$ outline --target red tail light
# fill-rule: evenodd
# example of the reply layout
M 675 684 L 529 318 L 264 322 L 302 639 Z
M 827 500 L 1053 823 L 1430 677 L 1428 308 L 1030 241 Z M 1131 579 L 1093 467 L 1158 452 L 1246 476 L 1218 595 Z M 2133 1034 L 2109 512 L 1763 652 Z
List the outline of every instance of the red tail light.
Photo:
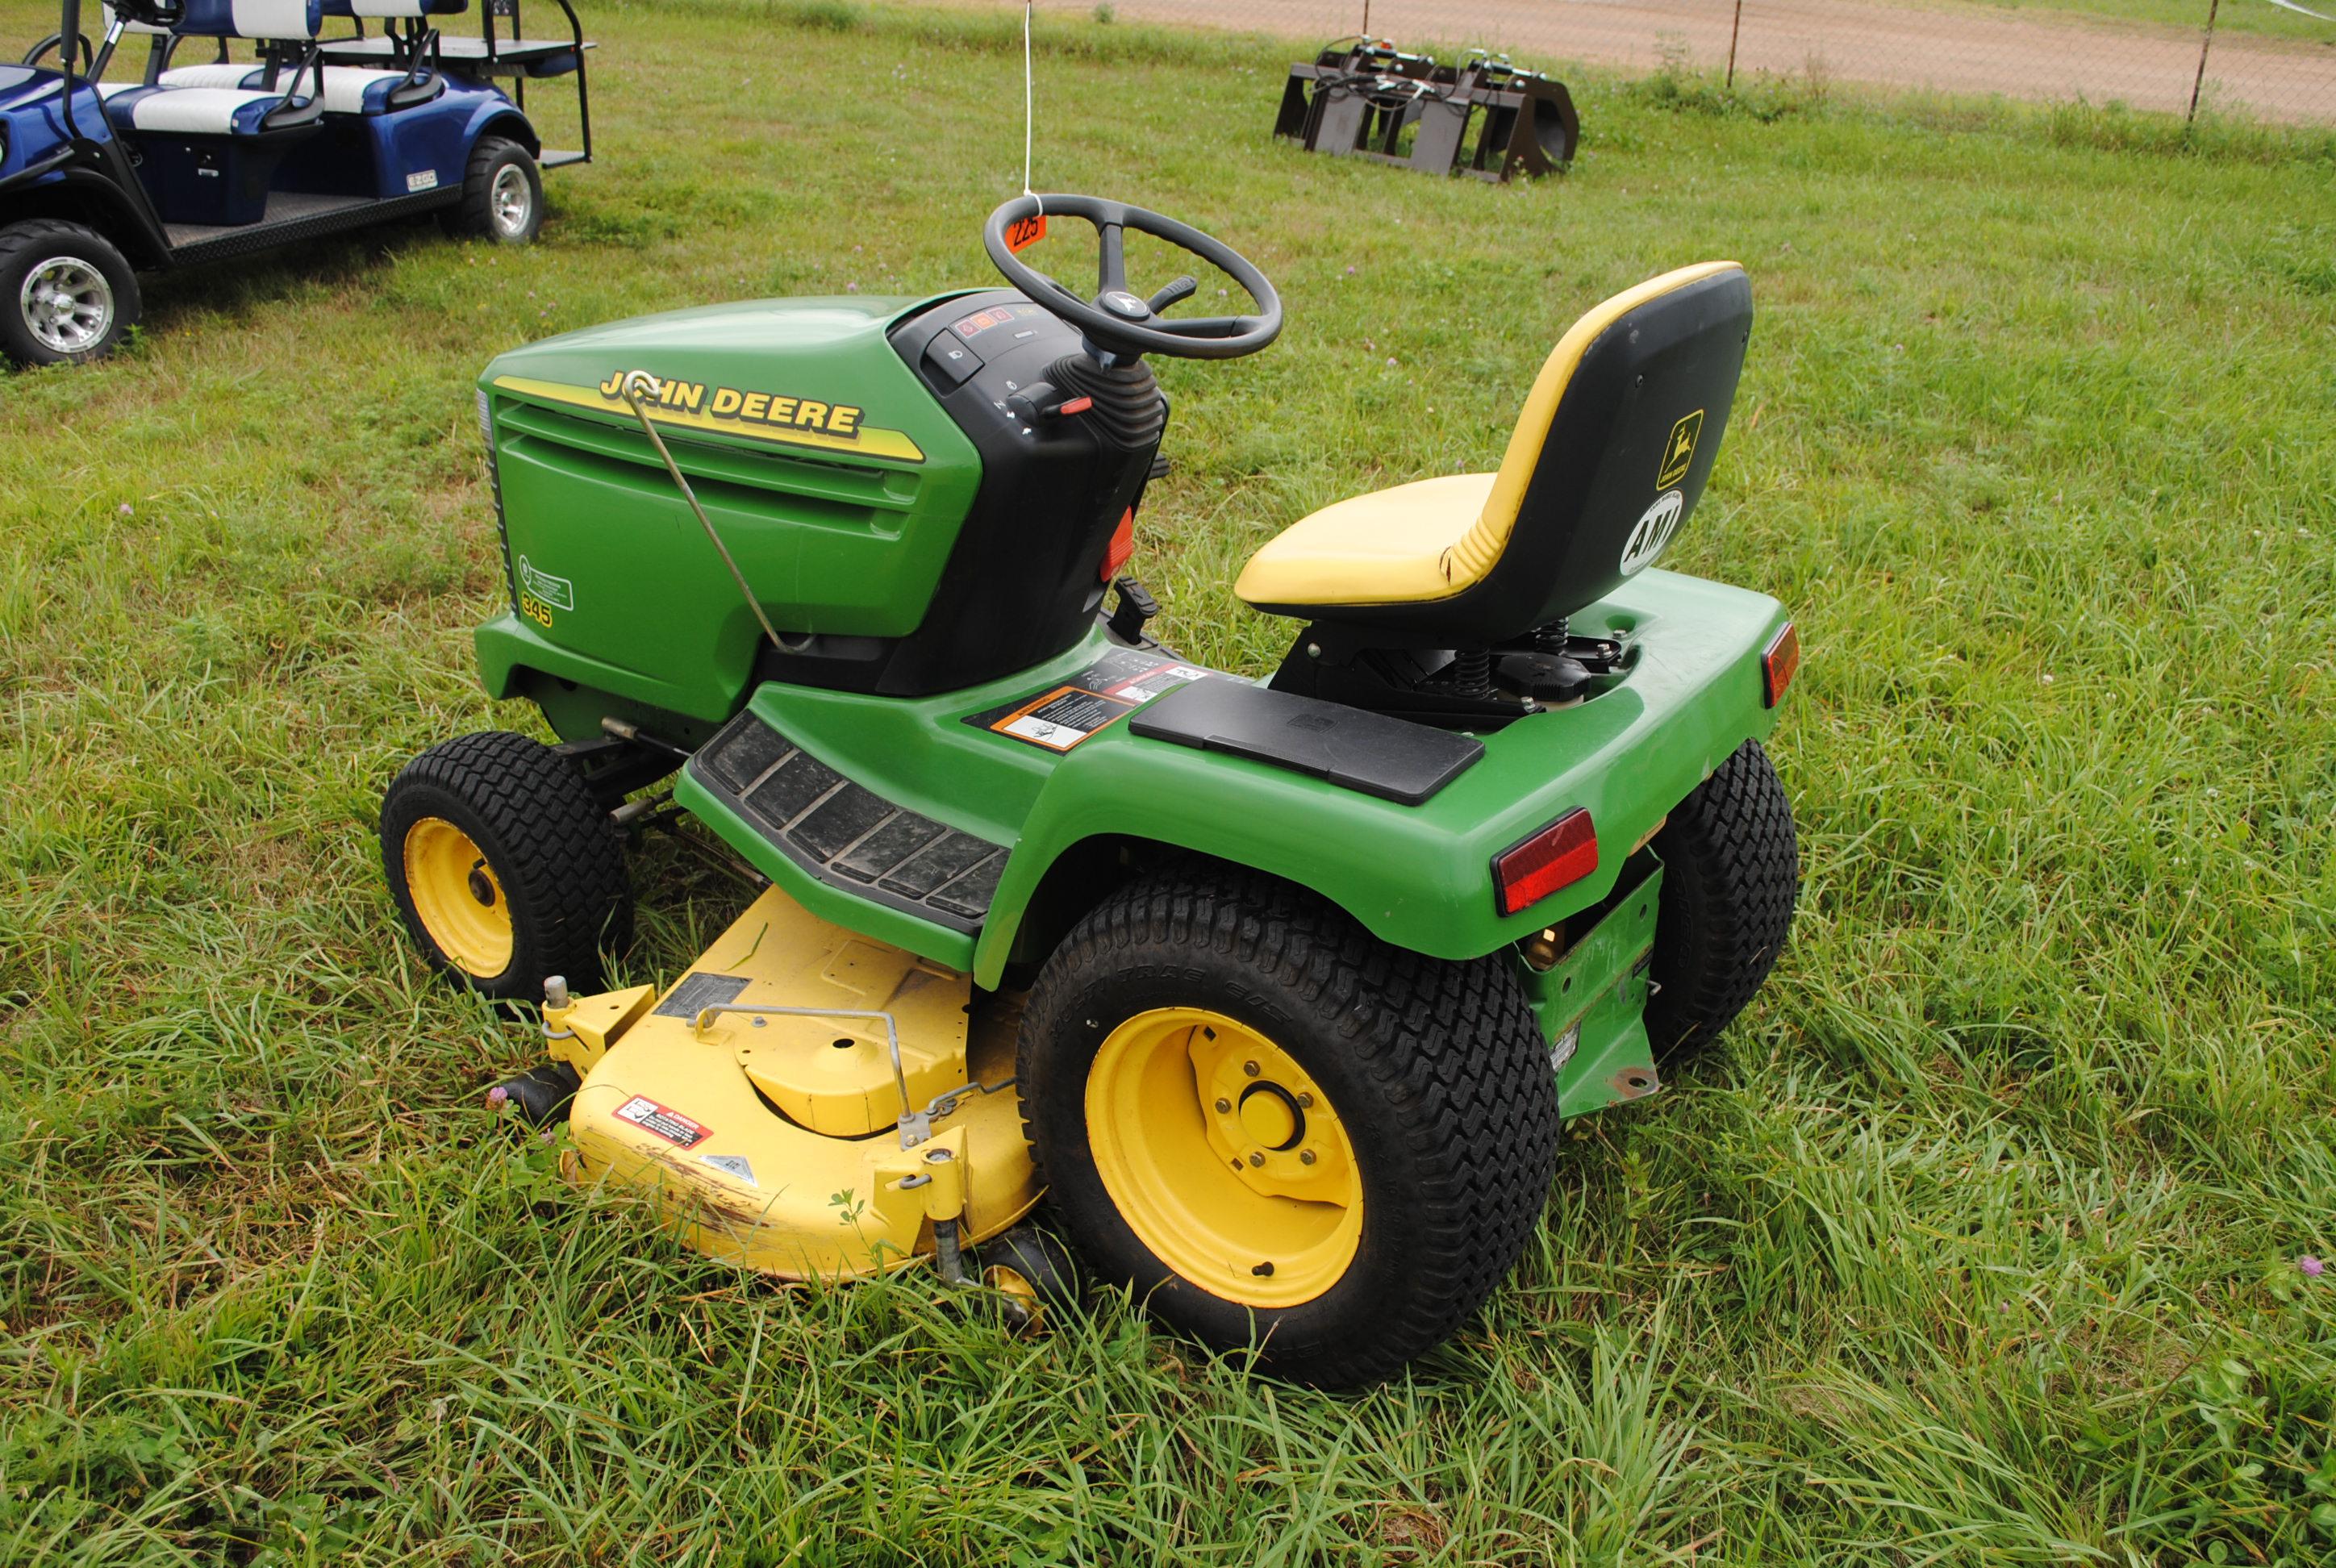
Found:
M 1133 530 L 1133 511 L 1131 507 L 1123 515 L 1111 537 L 1100 570 L 1100 579 L 1107 584 L 1114 578 L 1132 557 L 1134 549 Z
M 1779 631 L 1765 651 L 1762 659 L 1765 706 L 1773 707 L 1780 701 L 1796 673 L 1800 657 L 1796 629 L 1788 621 Z
M 1578 808 L 1494 858 L 1493 867 L 1498 907 L 1503 917 L 1516 914 L 1547 896 L 1591 874 L 1599 865 L 1598 846 L 1591 816 L 1586 808 Z

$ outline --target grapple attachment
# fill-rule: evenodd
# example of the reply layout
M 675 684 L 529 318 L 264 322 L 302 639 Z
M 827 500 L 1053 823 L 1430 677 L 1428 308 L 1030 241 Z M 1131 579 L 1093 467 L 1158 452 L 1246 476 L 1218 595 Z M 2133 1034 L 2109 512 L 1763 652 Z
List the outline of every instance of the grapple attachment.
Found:
M 1387 40 L 1365 40 L 1352 45 L 1326 48 L 1314 62 L 1293 63 L 1275 127 L 1275 135 L 1300 141 L 1306 150 L 1362 156 L 1432 173 L 1457 172 L 1496 182 L 1560 170 L 1570 162 L 1579 137 L 1578 115 L 1565 85 L 1543 74 L 1514 68 L 1504 56 L 1470 55 L 1460 66 L 1439 65 L 1431 55 L 1402 54 Z

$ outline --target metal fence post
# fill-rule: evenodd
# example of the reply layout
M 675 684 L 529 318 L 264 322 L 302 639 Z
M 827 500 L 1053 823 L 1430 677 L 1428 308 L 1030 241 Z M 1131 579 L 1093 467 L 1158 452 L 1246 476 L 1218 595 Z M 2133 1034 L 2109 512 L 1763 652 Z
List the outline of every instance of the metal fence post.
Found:
M 2204 79 L 2220 0 L 2210 0 L 2209 15 L 2205 24 L 2198 65 L 2185 123 L 2195 123 Z
M 1732 92 L 1733 79 L 1737 60 L 1737 42 L 1739 38 L 1743 0 L 1735 0 L 1733 17 L 1726 77 L 1726 89 Z

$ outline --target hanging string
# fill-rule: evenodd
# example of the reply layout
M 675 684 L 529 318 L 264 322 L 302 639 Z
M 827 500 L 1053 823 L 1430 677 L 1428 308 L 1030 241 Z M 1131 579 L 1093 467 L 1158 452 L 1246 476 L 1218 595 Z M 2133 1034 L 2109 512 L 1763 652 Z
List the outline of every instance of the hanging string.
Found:
M 1036 194 L 1031 185 L 1034 108 L 1032 51 L 1032 17 L 1034 0 L 1026 0 L 1024 24 L 1025 64 L 1025 148 L 1024 194 L 1035 198 Z M 1043 201 L 1038 209 L 1043 216 Z

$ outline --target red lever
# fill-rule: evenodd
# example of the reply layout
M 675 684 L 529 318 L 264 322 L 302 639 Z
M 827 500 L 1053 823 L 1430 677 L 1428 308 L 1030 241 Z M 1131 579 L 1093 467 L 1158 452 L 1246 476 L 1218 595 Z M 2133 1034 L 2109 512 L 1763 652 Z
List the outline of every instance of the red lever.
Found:
M 1133 507 L 1125 511 L 1112 534 L 1099 574 L 1100 581 L 1110 583 L 1131 558 L 1134 550 L 1133 526 Z

